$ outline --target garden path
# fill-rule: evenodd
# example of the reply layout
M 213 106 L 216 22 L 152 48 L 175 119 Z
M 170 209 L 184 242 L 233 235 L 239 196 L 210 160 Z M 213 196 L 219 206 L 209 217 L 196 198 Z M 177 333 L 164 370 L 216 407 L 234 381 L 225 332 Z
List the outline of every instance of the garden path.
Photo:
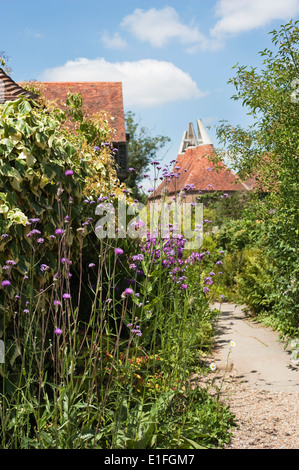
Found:
M 221 313 L 216 328 L 216 338 L 214 354 L 210 359 L 217 366 L 212 375 L 212 379 L 221 390 L 221 398 L 229 406 L 231 411 L 235 416 L 237 427 L 233 429 L 233 435 L 226 449 L 299 449 L 299 366 L 293 363 L 291 357 L 291 352 L 279 338 L 279 334 L 270 328 L 264 327 L 261 323 L 250 320 L 241 306 L 223 303 L 221 307 Z M 219 303 L 212 306 L 219 309 Z
M 238 306 L 234 304 L 228 304 L 224 303 L 219 308 L 219 303 L 213 306 L 220 309 L 220 315 L 216 329 L 216 339 L 215 348 L 219 350 L 220 354 L 218 358 L 214 361 L 218 369 L 225 369 L 227 365 L 229 371 L 234 370 L 239 378 L 253 387 L 272 391 L 277 390 L 290 390 L 299 391 L 299 368 L 292 363 L 291 352 L 283 342 L 279 341 L 279 333 L 271 329 L 264 326 L 260 323 L 252 320 L 244 311 L 244 306 Z M 232 340 L 236 346 L 229 345 Z

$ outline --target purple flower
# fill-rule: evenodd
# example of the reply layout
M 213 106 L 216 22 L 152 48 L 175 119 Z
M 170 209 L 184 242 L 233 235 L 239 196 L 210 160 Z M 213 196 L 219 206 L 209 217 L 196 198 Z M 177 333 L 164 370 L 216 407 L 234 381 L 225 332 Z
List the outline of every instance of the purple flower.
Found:
M 94 146 L 94 150 L 96 151 L 100 151 L 100 147 L 96 146 Z
M 185 284 L 183 284 L 181 285 L 182 289 L 186 290 L 187 289 L 187 285 Z
M 1 238 L 5 238 L 9 236 L 9 235 L 5 233 L 1 235 Z
M 54 300 L 54 302 L 53 302 L 55 306 L 61 305 L 61 302 L 58 300 Z
M 208 287 L 204 287 L 203 290 L 204 293 L 208 293 L 210 291 Z
M 54 331 L 55 334 L 57 335 L 61 335 L 62 334 L 62 330 L 60 328 L 56 328 Z
M 218 260 L 216 263 L 216 265 L 222 265 L 223 264 L 222 261 Z
M 38 218 L 31 218 L 29 219 L 28 219 L 30 223 L 36 223 L 40 221 L 40 219 Z
M 130 295 L 134 293 L 133 289 L 131 288 L 126 288 L 124 292 L 123 291 L 122 296 Z
M 55 230 L 55 234 L 58 235 L 62 235 L 64 232 L 64 230 L 59 228 Z
M 65 176 L 72 176 L 73 175 L 73 171 L 70 169 L 69 169 L 65 171 Z
M 29 238 L 34 235 L 40 235 L 41 233 L 39 230 L 35 229 L 31 231 L 27 234 L 27 238 L 28 236 Z
M 38 238 L 37 242 L 41 244 L 44 243 L 44 239 L 42 238 Z
M 113 299 L 109 298 L 106 300 L 106 303 L 110 303 L 112 300 Z
M 29 309 L 24 309 L 23 312 L 27 314 L 29 314 L 29 312 L 30 314 Z
M 90 263 L 89 266 L 89 268 L 94 267 L 96 265 L 94 263 Z
M 115 248 L 114 250 L 115 254 L 120 255 L 124 254 L 123 253 L 123 250 L 120 248 Z
M 7 265 L 11 265 L 12 266 L 16 265 L 16 262 L 13 260 L 7 260 L 6 263 Z
M 63 296 L 64 299 L 70 299 L 71 297 L 72 296 L 68 293 L 64 293 Z
M 135 169 L 131 167 L 127 170 L 131 172 L 135 171 Z
M 49 266 L 45 264 L 42 264 L 40 268 L 42 270 L 40 271 L 45 271 L 49 269 Z
M 9 280 L 3 280 L 1 284 L 2 284 L 3 287 L 8 286 L 11 284 Z

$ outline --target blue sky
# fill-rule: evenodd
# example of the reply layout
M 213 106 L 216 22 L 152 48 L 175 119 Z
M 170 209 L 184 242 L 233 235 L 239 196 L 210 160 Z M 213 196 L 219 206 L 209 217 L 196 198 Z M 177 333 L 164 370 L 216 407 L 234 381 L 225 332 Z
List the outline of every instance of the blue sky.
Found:
M 32 80 L 78 81 L 82 80 L 123 81 L 124 111 L 132 110 L 141 124 L 148 128 L 151 135 L 168 135 L 172 141 L 159 157 L 166 163 L 176 157 L 183 132 L 187 129 L 189 121 L 195 124 L 199 117 L 205 124 L 213 127 L 208 132 L 217 148 L 217 143 L 214 127 L 222 120 L 245 126 L 250 123 L 246 108 L 230 99 L 235 89 L 226 82 L 235 75 L 232 68 L 236 63 L 257 67 L 261 66 L 262 60 L 258 53 L 267 47 L 272 48 L 269 32 L 290 20 L 299 18 L 299 0 L 171 0 L 167 1 L 117 0 L 54 0 L 50 2 L 31 0 L 15 0 L 11 2 L 0 0 L 0 48 L 11 58 L 9 64 L 13 71 L 12 77 L 15 81 Z

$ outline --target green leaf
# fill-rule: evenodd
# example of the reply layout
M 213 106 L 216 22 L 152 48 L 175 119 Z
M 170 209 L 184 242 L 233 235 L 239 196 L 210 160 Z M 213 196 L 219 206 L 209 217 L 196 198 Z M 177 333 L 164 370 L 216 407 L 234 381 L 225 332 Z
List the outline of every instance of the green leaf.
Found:
M 21 115 L 25 115 L 31 112 L 32 108 L 30 104 L 27 100 L 23 100 L 19 105 L 19 107 L 18 108 Z

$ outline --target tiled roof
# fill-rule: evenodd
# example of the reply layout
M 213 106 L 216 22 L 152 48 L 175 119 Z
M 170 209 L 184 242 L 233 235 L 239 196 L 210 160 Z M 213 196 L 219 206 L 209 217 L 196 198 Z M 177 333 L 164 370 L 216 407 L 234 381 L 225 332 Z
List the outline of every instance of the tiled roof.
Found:
M 53 101 L 56 100 L 58 106 L 66 102 L 68 92 L 79 93 L 81 94 L 83 101 L 83 107 L 87 108 L 90 114 L 94 114 L 105 110 L 113 119 L 110 124 L 116 130 L 115 139 L 116 142 L 126 142 L 122 87 L 122 82 L 41 82 L 42 88 L 42 93 L 46 99 Z
M 13 101 L 17 100 L 21 96 L 25 96 L 32 99 L 37 99 L 37 95 L 34 94 L 26 90 L 16 83 L 5 73 L 3 69 L 0 68 L 0 103 L 4 103 L 7 101 Z
M 212 144 L 208 144 L 195 147 L 190 147 L 186 149 L 185 153 L 178 155 L 172 173 L 178 175 L 178 177 L 173 176 L 165 179 L 158 187 L 153 196 L 160 196 L 166 190 L 169 195 L 180 192 L 184 188 L 189 187 L 192 191 L 210 191 L 214 190 L 226 192 L 237 191 L 245 191 L 249 188 L 244 185 L 240 179 L 234 174 L 223 164 L 214 164 L 209 160 L 208 156 L 212 156 L 215 151 Z

